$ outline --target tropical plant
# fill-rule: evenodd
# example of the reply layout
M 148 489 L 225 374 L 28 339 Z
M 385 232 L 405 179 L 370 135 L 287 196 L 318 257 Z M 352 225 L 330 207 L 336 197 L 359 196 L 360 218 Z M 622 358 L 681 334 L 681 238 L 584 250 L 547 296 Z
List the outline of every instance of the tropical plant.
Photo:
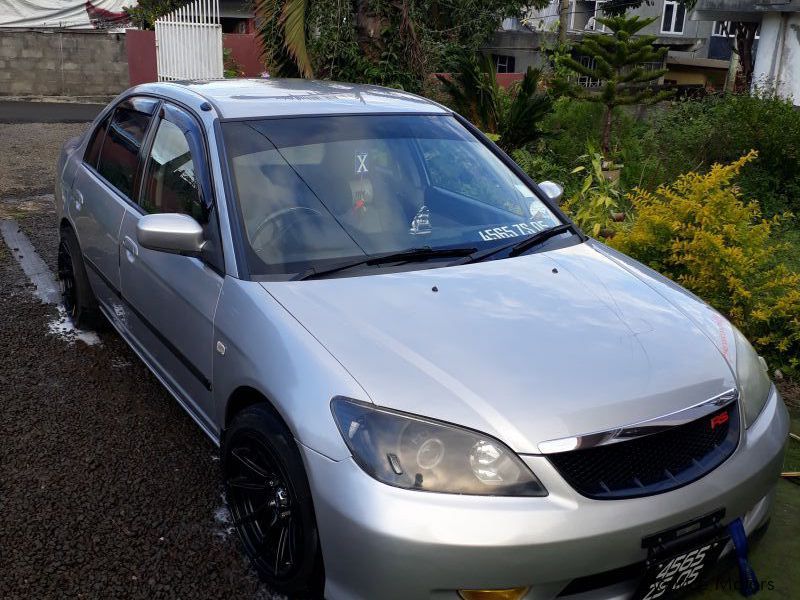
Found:
M 589 147 L 587 154 L 580 158 L 587 164 L 576 167 L 572 172 L 574 174 L 587 173 L 578 192 L 568 199 L 564 204 L 565 210 L 571 214 L 578 225 L 595 237 L 609 237 L 613 234 L 612 223 L 619 219 L 619 214 L 621 193 L 619 189 L 619 181 L 615 179 L 609 179 L 604 172 L 604 159 L 601 153 L 594 148 Z
M 524 3 L 513 0 L 450 0 L 445 4 L 437 0 L 266 0 L 254 0 L 260 28 L 260 39 L 270 73 L 281 76 L 302 76 L 381 84 L 416 91 L 421 90 L 429 73 L 451 71 L 451 59 L 462 51 L 474 52 L 495 32 L 503 17 L 520 14 Z M 547 6 L 548 0 L 535 0 L 534 6 Z
M 528 145 L 543 135 L 541 124 L 545 116 L 553 110 L 553 99 L 547 94 L 538 90 L 542 73 L 540 69 L 528 68 L 522 80 L 512 85 L 510 90 L 511 100 L 508 105 L 501 105 L 501 113 L 498 125 L 499 145 L 508 152 Z
M 775 235 L 786 216 L 763 219 L 757 201 L 745 201 L 734 181 L 744 166 L 757 158 L 757 152 L 752 152 L 727 165 L 714 164 L 707 174 L 689 173 L 680 176 L 673 184 L 661 186 L 653 192 L 636 189 L 626 196 L 633 208 L 633 218 L 624 224 L 610 241 L 613 246 L 647 264 L 694 292 L 730 318 L 751 340 L 758 349 L 783 368 L 796 371 L 800 368 L 800 274 L 777 259 L 787 251 Z
M 667 69 L 653 69 L 644 65 L 663 61 L 667 48 L 654 48 L 655 35 L 637 35 L 642 29 L 653 22 L 655 18 L 641 18 L 637 16 L 614 16 L 597 19 L 610 30 L 611 34 L 588 34 L 575 47 L 575 53 L 593 58 L 593 66 L 588 66 L 569 56 L 562 58 L 563 65 L 576 74 L 601 81 L 597 89 L 585 88 L 574 82 L 562 83 L 568 94 L 576 98 L 602 104 L 604 108 L 601 135 L 601 148 L 606 157 L 610 158 L 614 108 L 618 106 L 636 104 L 652 104 L 669 98 L 672 94 L 666 91 L 658 91 L 649 85 L 665 73 Z
M 545 93 L 538 90 L 542 71 L 529 67 L 522 80 L 514 84 L 507 93 L 498 84 L 493 60 L 488 56 L 482 54 L 462 56 L 457 72 L 451 76 L 438 74 L 438 78 L 451 98 L 454 109 L 488 134 L 494 135 L 499 146 L 508 152 L 521 148 L 537 140 L 543 134 L 540 127 L 542 119 L 553 109 L 552 99 Z
M 500 105 L 500 87 L 497 81 L 495 67 L 491 57 L 483 54 L 465 54 L 458 60 L 456 72 L 451 75 L 436 74 L 451 99 L 451 106 L 459 113 L 485 132 L 491 134 L 498 134 L 498 124 Z
M 271 66 L 275 70 L 290 71 L 284 74 L 292 75 L 299 74 L 305 77 L 313 77 L 313 71 L 307 43 L 308 33 L 307 13 L 309 6 L 309 0 L 255 0 L 256 15 L 262 24 L 259 31 L 264 53 L 269 55 Z M 358 6 L 363 6 L 364 2 L 358 2 Z

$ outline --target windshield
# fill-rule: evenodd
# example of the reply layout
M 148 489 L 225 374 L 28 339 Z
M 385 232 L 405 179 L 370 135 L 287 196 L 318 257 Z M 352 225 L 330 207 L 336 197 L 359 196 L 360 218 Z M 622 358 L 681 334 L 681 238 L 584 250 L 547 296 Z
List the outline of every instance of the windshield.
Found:
M 251 272 L 256 275 L 298 273 L 310 268 L 322 268 L 343 260 L 423 248 L 441 249 L 461 247 L 488 248 L 559 225 L 561 221 L 502 161 L 451 116 L 403 115 L 359 115 L 271 119 L 225 122 L 222 127 L 241 214 Z

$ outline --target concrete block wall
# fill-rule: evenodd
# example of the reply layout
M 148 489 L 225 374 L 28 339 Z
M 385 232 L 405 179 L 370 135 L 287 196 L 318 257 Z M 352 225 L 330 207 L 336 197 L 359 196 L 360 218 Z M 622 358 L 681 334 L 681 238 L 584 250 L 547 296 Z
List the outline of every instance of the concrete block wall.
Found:
M 90 30 L 81 31 L 59 30 L 35 30 L 1 29 L 0 34 L 0 96 L 24 96 L 33 95 L 56 96 L 108 96 L 117 94 L 128 87 L 128 66 L 124 33 L 112 33 Z

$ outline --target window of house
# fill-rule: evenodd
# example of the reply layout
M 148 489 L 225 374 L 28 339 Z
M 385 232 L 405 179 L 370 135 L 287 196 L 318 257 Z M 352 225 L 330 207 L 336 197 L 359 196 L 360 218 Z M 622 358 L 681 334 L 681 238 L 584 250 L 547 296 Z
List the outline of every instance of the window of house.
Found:
M 98 161 L 97 170 L 111 185 L 128 198 L 132 198 L 134 178 L 137 170 L 139 152 L 157 102 L 148 98 L 141 101 L 125 101 L 116 108 L 107 130 Z
M 716 37 L 735 37 L 735 23 L 724 21 L 715 21 L 712 35 Z M 755 39 L 759 39 L 760 35 L 760 24 L 756 31 Z
M 583 75 L 577 75 L 577 84 L 587 88 L 596 87 L 602 85 L 602 80 Z M 577 57 L 578 62 L 589 69 L 595 70 L 596 66 L 596 62 L 594 58 L 590 56 L 582 55 Z
M 724 21 L 716 21 L 713 28 L 712 35 L 716 37 L 726 37 L 731 36 L 731 31 L 729 23 Z
M 515 57 L 507 55 L 494 55 L 495 65 L 497 73 L 515 73 Z
M 667 0 L 664 4 L 664 11 L 662 20 L 661 33 L 683 33 L 684 29 L 686 14 L 686 7 L 681 3 L 674 0 Z
M 199 187 L 195 174 L 195 165 L 186 136 L 177 125 L 167 120 L 162 120 L 159 124 L 147 163 L 141 198 L 139 204 L 146 213 L 180 213 L 190 215 L 201 223 L 208 219 L 201 202 Z

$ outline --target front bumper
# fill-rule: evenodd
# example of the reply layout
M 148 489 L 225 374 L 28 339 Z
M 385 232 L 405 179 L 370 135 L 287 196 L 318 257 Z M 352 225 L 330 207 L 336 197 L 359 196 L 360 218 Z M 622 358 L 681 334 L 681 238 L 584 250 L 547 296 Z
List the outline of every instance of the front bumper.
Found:
M 774 387 L 763 411 L 754 424 L 743 432 L 738 448 L 728 460 L 700 480 L 664 494 L 629 500 L 592 500 L 578 495 L 542 456 L 523 456 L 550 493 L 546 498 L 510 498 L 463 496 L 403 490 L 380 483 L 366 475 L 351 459 L 334 462 L 306 447 L 302 448 L 312 490 L 322 546 L 328 600 L 457 599 L 456 590 L 532 586 L 526 600 L 554 599 L 574 579 L 639 563 L 647 557 L 641 546 L 641 538 L 725 507 L 725 522 L 743 516 L 748 534 L 761 525 L 769 515 L 773 490 L 781 469 L 789 425 L 788 412 Z M 599 589 L 572 598 L 627 598 L 636 582 L 630 581 Z

